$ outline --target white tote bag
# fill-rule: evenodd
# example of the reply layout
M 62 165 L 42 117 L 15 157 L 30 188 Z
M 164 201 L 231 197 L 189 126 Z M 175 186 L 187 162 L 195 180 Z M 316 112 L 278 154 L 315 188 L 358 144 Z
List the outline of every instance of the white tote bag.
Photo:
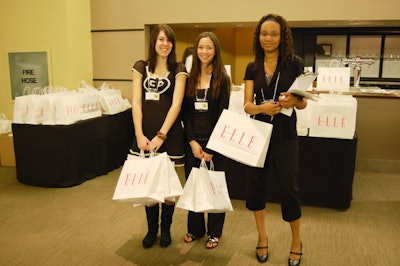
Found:
M 207 148 L 215 151 L 229 158 L 247 165 L 257 167 L 263 167 L 268 149 L 272 131 L 273 125 L 247 117 L 231 110 L 224 109 L 213 131 L 207 144 Z
M 100 101 L 99 90 L 88 84 L 84 81 L 81 81 L 81 87 L 76 90 L 79 94 L 79 101 L 81 117 L 81 120 L 85 120 L 97 117 L 99 117 L 102 115 L 102 111 Z
M 99 99 L 99 93 L 93 92 L 79 92 L 78 96 L 79 98 L 79 109 L 81 117 L 80 119 L 83 120 L 99 117 L 102 115 L 101 107 Z
M 12 132 L 12 125 L 11 127 L 12 121 L 7 119 L 6 115 L 4 113 L 0 113 L 0 134 L 7 134 Z
M 14 123 L 19 124 L 23 124 L 25 123 L 27 114 L 29 109 L 29 105 L 32 98 L 31 92 L 29 87 L 25 87 L 23 93 L 23 95 L 15 97 L 14 101 L 13 122 Z
M 208 169 L 204 160 L 203 159 L 199 168 L 195 167 L 192 168 L 184 187 L 184 192 L 177 202 L 176 207 L 196 212 L 219 213 L 229 211 L 233 211 L 233 209 L 229 195 L 224 171 L 215 171 L 212 169 Z
M 195 193 L 196 195 L 195 188 L 195 176 L 194 178 L 195 172 L 197 173 L 198 168 L 192 168 L 188 178 L 187 179 L 183 188 L 183 195 L 180 196 L 176 204 L 176 207 L 179 208 L 192 211 L 194 212 L 196 211 L 195 206 Z
M 164 202 L 165 196 L 165 185 L 167 181 L 166 168 L 166 152 L 159 155 L 141 159 L 127 159 L 124 164 L 112 199 L 118 201 L 124 201 L 140 205 L 141 204 L 145 205 L 156 202 Z
M 214 171 L 211 161 L 211 169 L 207 169 L 207 165 L 203 159 L 200 166 L 201 167 L 192 169 L 196 172 L 195 175 L 195 210 L 196 212 L 219 213 L 227 211 L 233 211 L 233 209 L 229 195 L 224 171 Z
M 319 90 L 338 91 L 340 92 L 345 91 L 349 91 L 350 87 L 350 67 L 339 67 L 339 61 L 335 60 L 331 60 L 329 67 L 318 67 L 317 88 Z M 331 67 L 333 63 L 337 63 L 335 67 Z
M 183 194 L 183 189 L 178 175 L 175 169 L 174 164 L 169 158 L 168 156 L 165 157 L 166 163 L 166 169 L 165 169 L 167 177 L 167 182 L 166 186 L 164 190 L 164 195 L 165 199 L 171 201 L 175 202 L 175 197 L 179 196 Z
M 175 202 L 175 197 L 183 194 L 183 189 L 177 173 L 174 166 L 174 162 L 172 162 L 166 152 L 157 155 L 152 153 L 149 157 L 158 156 L 162 156 L 158 159 L 162 160 L 164 165 L 162 170 L 166 178 L 163 178 L 164 186 L 163 185 L 164 199 L 166 200 Z M 140 156 L 136 156 L 134 155 L 128 154 L 127 159 L 130 160 L 136 160 L 145 159 L 144 151 L 140 151 Z M 135 207 L 138 205 L 134 205 Z
M 25 124 L 38 125 L 42 124 L 44 116 L 46 105 L 46 100 L 45 95 L 32 94 L 31 96 L 30 94 L 30 99 L 28 104 L 26 116 L 25 120 Z
M 353 139 L 355 133 L 357 106 L 357 100 L 350 95 L 320 95 L 320 100 L 310 106 L 309 113 L 309 136 L 314 137 L 336 138 L 343 139 Z
M 55 117 L 55 125 L 69 125 L 81 120 L 81 116 L 79 108 L 79 94 L 75 91 L 68 91 L 56 93 L 55 105 L 56 110 Z
M 123 99 L 122 97 L 121 90 L 117 89 L 109 88 L 109 84 L 103 84 L 100 88 L 99 95 L 99 99 L 101 106 L 103 115 L 104 114 L 111 115 L 119 113 L 131 108 L 131 105 L 127 99 Z
M 43 119 L 42 124 L 45 125 L 55 125 L 56 123 L 56 113 L 57 107 L 56 107 L 58 95 L 57 91 L 56 93 L 52 93 L 46 94 L 44 95 L 45 101 L 45 106 Z

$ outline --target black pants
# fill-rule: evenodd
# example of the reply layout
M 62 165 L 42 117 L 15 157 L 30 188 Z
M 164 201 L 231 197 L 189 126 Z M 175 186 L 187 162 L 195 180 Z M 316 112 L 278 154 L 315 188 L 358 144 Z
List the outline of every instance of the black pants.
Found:
M 206 232 L 208 236 L 221 237 L 225 218 L 225 213 L 207 213 L 207 227 L 206 225 L 205 218 L 206 218 L 204 213 L 196 213 L 189 210 L 188 217 L 188 233 L 192 234 L 197 237 L 202 237 Z M 188 178 L 192 167 L 200 167 L 201 160 L 194 157 L 191 149 L 189 145 L 186 146 L 185 169 L 186 179 Z M 225 166 L 226 158 L 218 153 L 215 153 L 212 160 L 214 164 L 214 170 L 219 171 L 225 171 Z M 206 144 L 199 141 L 200 145 L 204 148 Z
M 246 205 L 249 210 L 256 211 L 264 209 L 266 200 L 266 178 L 276 178 L 279 189 L 282 215 L 283 220 L 290 222 L 295 220 L 301 217 L 300 197 L 297 180 L 298 164 L 298 139 L 289 139 L 277 145 L 271 142 L 265 163 L 263 168 L 248 167 L 247 169 L 248 187 Z

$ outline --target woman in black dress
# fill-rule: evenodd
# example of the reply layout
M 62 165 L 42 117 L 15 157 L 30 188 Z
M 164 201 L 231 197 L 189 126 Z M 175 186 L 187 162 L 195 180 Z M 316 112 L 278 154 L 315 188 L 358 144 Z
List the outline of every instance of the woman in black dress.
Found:
M 132 113 L 135 132 L 135 136 L 132 147 L 131 153 L 135 155 L 139 155 L 141 150 L 147 155 L 152 152 L 159 153 L 166 152 L 175 163 L 175 167 L 184 164 L 184 140 L 183 131 L 180 114 L 184 95 L 187 73 L 183 64 L 176 61 L 175 44 L 175 39 L 173 30 L 167 25 L 163 24 L 155 27 L 150 36 L 149 57 L 147 61 L 141 60 L 136 62 L 132 68 L 133 74 L 133 90 Z M 157 237 L 159 225 L 159 204 L 145 207 L 148 227 L 148 232 L 143 240 L 143 247 L 148 248 L 154 244 Z M 173 201 L 166 200 L 162 205 L 161 220 L 161 231 L 160 244 L 163 248 L 169 246 L 171 242 L 170 229 L 175 206 Z

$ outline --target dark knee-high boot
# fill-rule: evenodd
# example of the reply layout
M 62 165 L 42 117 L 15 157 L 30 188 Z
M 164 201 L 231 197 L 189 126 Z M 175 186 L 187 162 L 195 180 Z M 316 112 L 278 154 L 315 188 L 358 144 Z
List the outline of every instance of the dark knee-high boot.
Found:
M 150 248 L 155 242 L 157 237 L 159 225 L 159 206 L 157 203 L 155 206 L 149 207 L 145 206 L 148 228 L 148 232 L 142 242 L 144 248 Z
M 172 241 L 171 238 L 170 232 L 170 228 L 172 223 L 172 217 L 174 212 L 175 206 L 176 205 L 171 205 L 171 206 L 164 204 L 162 204 L 161 223 L 161 229 L 160 246 L 162 247 L 166 247 L 170 245 Z

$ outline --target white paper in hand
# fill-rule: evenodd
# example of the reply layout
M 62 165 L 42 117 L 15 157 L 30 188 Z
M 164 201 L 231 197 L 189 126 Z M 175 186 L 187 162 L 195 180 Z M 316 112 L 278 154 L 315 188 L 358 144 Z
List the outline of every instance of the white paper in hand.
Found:
M 316 73 L 306 73 L 308 74 L 303 74 L 298 76 L 292 84 L 288 91 L 290 93 L 299 95 L 311 100 L 317 101 L 318 97 L 315 95 L 306 91 L 312 85 L 313 81 L 317 78 L 318 74 Z

